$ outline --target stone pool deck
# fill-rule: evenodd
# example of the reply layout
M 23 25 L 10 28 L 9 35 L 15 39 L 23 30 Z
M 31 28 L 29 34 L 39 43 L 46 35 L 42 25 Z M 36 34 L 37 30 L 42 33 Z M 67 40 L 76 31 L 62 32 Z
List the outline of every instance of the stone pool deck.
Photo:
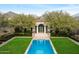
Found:
M 45 40 L 50 39 L 50 34 L 48 33 L 33 33 L 32 38 L 35 39 L 47 39 Z

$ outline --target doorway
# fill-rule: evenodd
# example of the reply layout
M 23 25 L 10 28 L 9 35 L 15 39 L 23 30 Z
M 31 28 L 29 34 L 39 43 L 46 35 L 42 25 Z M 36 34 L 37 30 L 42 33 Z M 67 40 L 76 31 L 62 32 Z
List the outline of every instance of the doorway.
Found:
M 44 31 L 44 25 L 42 24 L 41 23 L 38 27 L 38 32 L 43 33 Z

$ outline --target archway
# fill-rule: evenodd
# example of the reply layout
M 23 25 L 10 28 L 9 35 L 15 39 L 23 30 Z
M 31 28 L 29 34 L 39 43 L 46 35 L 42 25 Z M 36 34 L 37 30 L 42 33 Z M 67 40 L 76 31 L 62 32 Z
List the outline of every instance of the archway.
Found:
M 41 23 L 38 27 L 38 32 L 42 32 L 40 33 L 44 32 L 44 25 L 42 24 Z

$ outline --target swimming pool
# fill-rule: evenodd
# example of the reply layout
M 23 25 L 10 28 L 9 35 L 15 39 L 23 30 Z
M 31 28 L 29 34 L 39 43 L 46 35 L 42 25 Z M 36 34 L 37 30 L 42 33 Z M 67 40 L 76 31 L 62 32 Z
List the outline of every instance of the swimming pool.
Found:
M 27 54 L 55 54 L 53 49 L 51 45 L 49 40 L 45 40 L 43 39 L 41 40 L 33 40 L 31 45 L 28 51 L 27 50 Z

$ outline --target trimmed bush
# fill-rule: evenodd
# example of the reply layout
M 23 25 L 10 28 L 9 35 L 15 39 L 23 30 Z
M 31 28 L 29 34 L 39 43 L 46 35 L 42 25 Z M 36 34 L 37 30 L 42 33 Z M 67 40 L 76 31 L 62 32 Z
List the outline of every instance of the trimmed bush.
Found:
M 53 32 L 51 32 L 51 36 L 66 36 L 64 37 L 68 36 L 67 33 L 66 33 L 62 31 L 57 32 L 59 33 Z
M 26 30 L 25 28 L 24 32 L 20 32 L 16 33 L 17 32 L 13 33 L 17 36 L 32 36 L 32 31 L 30 30 Z

